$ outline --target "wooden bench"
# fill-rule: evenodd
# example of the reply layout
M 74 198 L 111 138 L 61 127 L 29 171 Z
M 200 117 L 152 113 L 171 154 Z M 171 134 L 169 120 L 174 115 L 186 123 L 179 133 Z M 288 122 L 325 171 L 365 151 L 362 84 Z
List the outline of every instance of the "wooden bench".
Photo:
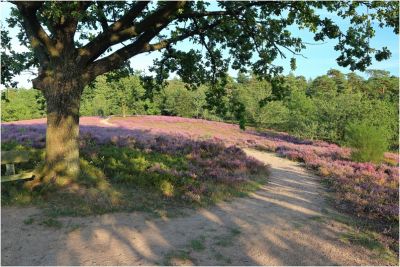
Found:
M 15 169 L 15 165 L 13 164 L 27 162 L 30 160 L 30 155 L 29 151 L 2 151 L 1 154 L 1 165 L 6 165 L 6 170 L 5 175 L 2 175 L 1 180 L 1 182 L 16 181 L 14 180 L 28 179 L 33 177 L 33 171 L 29 171 L 21 172 L 16 174 Z

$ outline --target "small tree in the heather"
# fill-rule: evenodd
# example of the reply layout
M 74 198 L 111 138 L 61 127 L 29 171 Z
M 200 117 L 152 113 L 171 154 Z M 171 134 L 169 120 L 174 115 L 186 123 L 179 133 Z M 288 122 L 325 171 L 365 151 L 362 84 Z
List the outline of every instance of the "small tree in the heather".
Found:
M 110 87 L 114 94 L 112 98 L 113 106 L 119 107 L 118 114 L 122 114 L 123 117 L 126 117 L 127 114 L 131 114 L 132 112 L 137 110 L 137 107 L 135 107 L 142 97 L 144 93 L 144 89 L 143 89 L 137 76 L 130 75 L 132 76 L 123 77 L 115 81 L 115 80 L 108 83 Z
M 42 91 L 46 99 L 47 106 L 46 160 L 42 175 L 43 181 L 69 182 L 79 176 L 79 108 L 83 88 L 99 75 L 118 69 L 134 56 L 155 51 L 163 51 L 163 56 L 155 61 L 156 85 L 161 84 L 171 70 L 176 72 L 185 83 L 196 84 L 207 81 L 216 87 L 207 95 L 209 104 L 219 105 L 225 92 L 219 86 L 230 64 L 235 69 L 245 71 L 251 67 L 256 75 L 264 77 L 281 73 L 283 68 L 271 63 L 279 56 L 285 57 L 284 51 L 297 56 L 306 46 L 300 37 L 291 35 L 290 28 L 294 25 L 308 29 L 315 35 L 314 40 L 338 39 L 335 49 L 341 53 L 337 60 L 340 66 L 363 70 L 371 64 L 372 56 L 381 61 L 391 56 L 386 47 L 379 49 L 370 48 L 369 39 L 375 35 L 371 22 L 376 21 L 380 27 L 389 26 L 398 34 L 399 3 L 395 2 L 279 2 L 250 1 L 236 2 L 230 1 L 218 2 L 210 9 L 210 3 L 198 1 L 155 2 L 137 1 L 76 1 L 72 2 L 14 1 L 15 6 L 8 20 L 10 26 L 22 28 L 18 36 L 22 44 L 32 50 L 22 57 L 17 54 L 11 54 L 18 64 L 2 65 L 2 83 L 8 83 L 12 78 L 12 74 L 20 71 L 21 67 L 38 66 L 38 75 L 33 81 L 33 87 Z M 323 14 L 328 12 L 350 20 L 350 26 L 345 30 Z M 178 44 L 185 40 L 191 41 L 194 45 L 189 51 L 180 49 Z M 228 50 L 229 56 L 225 57 L 221 50 Z M 291 59 L 291 65 L 295 67 L 295 62 Z
M 351 154 L 351 158 L 355 161 L 364 162 L 373 162 L 380 163 L 383 159 L 384 153 L 388 147 L 388 143 L 384 133 L 384 129 L 376 127 L 371 125 L 366 121 L 361 121 L 363 122 L 351 123 L 348 125 L 346 134 L 347 144 L 353 149 Z

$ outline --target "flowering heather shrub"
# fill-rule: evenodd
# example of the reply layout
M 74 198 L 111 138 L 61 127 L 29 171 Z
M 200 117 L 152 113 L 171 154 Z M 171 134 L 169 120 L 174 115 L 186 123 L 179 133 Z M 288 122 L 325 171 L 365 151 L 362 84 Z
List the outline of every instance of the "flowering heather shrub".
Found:
M 346 161 L 335 161 L 328 163 L 326 160 L 321 162 L 318 172 L 323 175 L 338 195 L 338 199 L 348 203 L 358 214 L 374 218 L 379 218 L 390 221 L 398 220 L 398 168 L 385 165 L 377 165 L 370 163 L 357 163 Z
M 394 222 L 398 221 L 398 201 L 399 197 L 398 190 L 399 182 L 398 167 L 385 164 L 361 163 L 356 163 L 349 160 L 349 150 L 339 148 L 333 145 L 329 147 L 316 147 L 299 145 L 297 146 L 281 146 L 276 149 L 277 153 L 290 159 L 304 162 L 308 168 L 316 170 L 324 179 L 336 193 L 336 197 L 338 204 L 344 204 L 347 210 L 349 208 L 360 216 L 368 217 L 372 219 L 382 219 L 386 221 Z
M 260 162 L 252 158 L 246 156 L 246 154 L 239 148 L 234 146 L 226 147 L 225 148 L 221 142 L 215 142 L 201 141 L 188 156 L 192 168 L 197 170 L 201 179 L 211 180 L 228 184 L 240 183 L 247 180 L 249 173 L 253 174 L 266 171 L 265 166 Z
M 136 116 L 125 118 L 111 118 L 106 125 L 99 117 L 83 117 L 80 122 L 81 136 L 81 142 L 82 148 L 94 140 L 98 143 L 107 143 L 111 142 L 120 146 L 132 146 L 148 152 L 155 151 L 175 155 L 186 156 L 190 164 L 184 175 L 201 179 L 217 180 L 234 184 L 245 179 L 245 169 L 250 172 L 262 167 L 257 161 L 244 156 L 243 152 L 236 147 L 251 147 L 260 148 L 277 153 L 288 158 L 304 162 L 307 167 L 317 171 L 336 193 L 337 202 L 346 207 L 347 211 L 354 212 L 361 216 L 393 222 L 398 221 L 398 187 L 399 183 L 398 174 L 399 155 L 392 153 L 385 153 L 385 161 L 390 164 L 356 163 L 350 160 L 351 150 L 321 141 L 302 140 L 283 133 L 270 132 L 260 133 L 250 129 L 242 132 L 237 125 L 225 123 L 176 117 L 152 116 Z M 45 147 L 45 119 L 2 123 L 2 142 L 12 140 L 38 147 Z M 197 198 L 199 192 L 206 189 L 199 186 L 192 186 L 188 189 L 192 197 Z

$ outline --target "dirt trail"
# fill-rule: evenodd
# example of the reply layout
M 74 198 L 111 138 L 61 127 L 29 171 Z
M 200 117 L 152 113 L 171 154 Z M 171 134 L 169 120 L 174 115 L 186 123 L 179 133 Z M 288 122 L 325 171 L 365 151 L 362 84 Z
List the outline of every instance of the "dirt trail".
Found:
M 342 243 L 338 238 L 346 229 L 341 225 L 330 220 L 323 215 L 327 208 L 323 195 L 324 191 L 316 179 L 296 163 L 271 154 L 252 150 L 245 150 L 250 155 L 271 165 L 271 175 L 269 183 L 251 196 L 220 204 L 212 208 L 192 211 L 186 216 L 175 218 L 151 218 L 145 213 L 120 213 L 80 218 L 61 218 L 64 228 L 55 229 L 35 224 L 27 225 L 24 221 L 30 216 L 40 212 L 36 209 L 2 208 L 2 242 L 1 253 L 2 265 L 156 265 L 160 264 L 233 265 L 368 265 L 385 264 L 374 259 L 370 252 L 361 248 Z
M 101 123 L 108 126 L 117 126 L 114 124 L 109 122 L 110 117 L 106 117 L 108 118 L 102 119 L 100 120 L 100 124 Z

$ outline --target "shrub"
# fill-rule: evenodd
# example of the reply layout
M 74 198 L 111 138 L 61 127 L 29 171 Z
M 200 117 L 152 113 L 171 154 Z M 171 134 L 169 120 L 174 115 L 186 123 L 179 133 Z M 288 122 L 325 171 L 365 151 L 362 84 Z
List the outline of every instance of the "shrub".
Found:
M 1 115 L 1 121 L 14 121 L 26 119 L 36 118 L 40 118 L 45 116 L 45 106 L 43 103 L 43 96 L 41 92 L 37 90 L 33 89 L 7 89 L 7 91 L 2 92 L 1 106 L 2 104 Z
M 282 101 L 271 101 L 265 106 L 261 108 L 260 113 L 257 119 L 257 121 L 258 125 L 263 126 L 281 129 L 283 129 L 287 123 L 289 115 L 289 111 L 287 107 L 284 105 Z
M 159 187 L 163 195 L 168 197 L 172 197 L 174 194 L 174 187 L 171 183 L 171 182 L 164 180 L 163 179 L 160 183 Z
M 388 145 L 383 129 L 369 125 L 365 120 L 364 122 L 354 123 L 350 123 L 347 128 L 346 135 L 346 139 L 349 146 L 353 148 L 351 155 L 351 157 L 354 161 L 363 162 L 381 162 L 383 159 L 384 153 L 387 149 Z
M 286 126 L 288 131 L 296 136 L 311 139 L 315 138 L 317 132 L 318 126 L 318 122 L 316 119 L 316 105 L 312 99 L 308 97 L 302 92 L 293 92 L 287 104 L 287 108 L 289 109 L 288 121 Z

